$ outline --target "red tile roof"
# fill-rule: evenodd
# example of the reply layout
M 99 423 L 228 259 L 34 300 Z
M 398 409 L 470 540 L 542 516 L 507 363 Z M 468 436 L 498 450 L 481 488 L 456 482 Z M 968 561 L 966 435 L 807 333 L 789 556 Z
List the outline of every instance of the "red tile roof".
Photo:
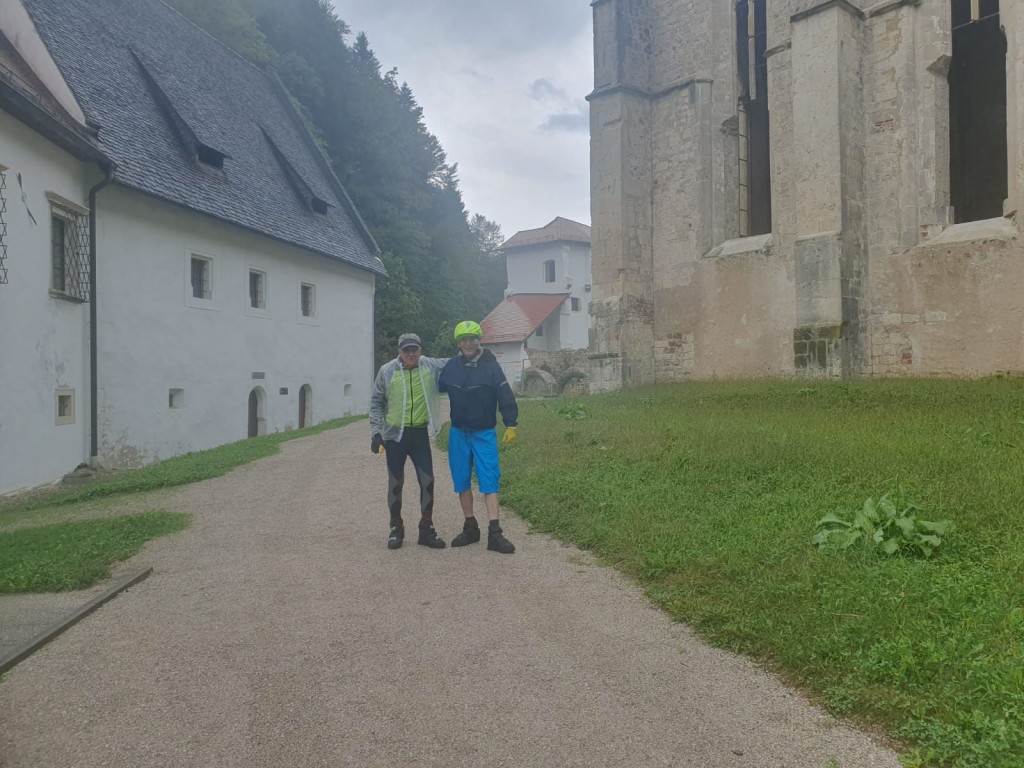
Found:
M 591 227 L 562 217 L 557 217 L 543 228 L 520 231 L 514 235 L 501 246 L 503 250 L 552 242 L 577 242 L 591 244 Z
M 544 323 L 546 319 L 558 310 L 569 294 L 517 294 L 507 297 L 482 320 L 483 344 L 511 342 L 522 342 Z

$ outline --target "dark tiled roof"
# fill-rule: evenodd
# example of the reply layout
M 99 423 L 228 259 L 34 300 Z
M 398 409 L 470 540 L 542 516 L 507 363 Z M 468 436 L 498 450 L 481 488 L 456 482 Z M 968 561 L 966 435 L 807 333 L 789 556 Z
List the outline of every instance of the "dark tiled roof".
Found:
M 517 294 L 507 297 L 482 320 L 483 344 L 491 344 L 509 342 L 522 342 L 547 320 L 546 319 L 559 309 L 569 295 L 565 293 L 558 294 Z
M 0 107 L 56 143 L 77 158 L 96 161 L 107 160 L 100 151 L 91 132 L 73 118 L 49 92 L 6 37 L 0 33 Z
M 577 242 L 591 244 L 591 227 L 562 217 L 557 217 L 544 227 L 537 229 L 519 231 L 502 245 L 500 249 L 507 250 L 512 248 L 557 242 Z
M 373 240 L 345 192 L 326 164 L 276 78 L 254 67 L 158 0 L 23 0 L 43 40 L 89 119 L 99 126 L 98 145 L 117 164 L 116 182 L 245 228 L 380 274 L 386 274 Z M 271 147 L 275 145 L 312 194 L 328 203 L 326 215 L 313 212 Z M 225 157 L 223 172 L 204 169 L 193 157 L 195 140 Z

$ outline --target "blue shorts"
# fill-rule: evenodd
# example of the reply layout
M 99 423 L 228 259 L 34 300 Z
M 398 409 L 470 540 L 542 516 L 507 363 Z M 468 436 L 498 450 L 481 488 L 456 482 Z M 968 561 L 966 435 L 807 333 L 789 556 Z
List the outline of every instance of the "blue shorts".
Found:
M 470 489 L 472 472 L 475 468 L 480 493 L 485 494 L 498 493 L 500 476 L 496 429 L 471 432 L 451 427 L 449 435 L 448 457 L 455 493 L 461 493 Z

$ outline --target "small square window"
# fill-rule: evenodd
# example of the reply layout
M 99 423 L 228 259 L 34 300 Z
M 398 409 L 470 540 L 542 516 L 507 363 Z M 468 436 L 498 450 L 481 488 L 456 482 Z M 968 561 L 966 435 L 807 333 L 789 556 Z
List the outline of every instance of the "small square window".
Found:
M 168 405 L 170 409 L 179 409 L 183 408 L 184 402 L 184 390 L 180 388 L 169 388 Z
M 301 313 L 303 317 L 315 318 L 315 286 L 307 283 L 301 283 L 300 294 Z
M 544 326 L 542 325 L 536 329 L 535 335 L 538 337 L 543 337 L 544 335 Z
M 549 260 L 544 262 L 544 283 L 551 283 L 555 282 L 555 264 L 554 260 Z
M 266 273 L 258 270 L 249 270 L 249 307 L 256 309 L 266 309 L 266 283 L 267 285 Z
M 75 423 L 75 414 L 74 389 L 58 389 L 56 392 L 56 425 L 67 425 Z
M 571 311 L 581 311 L 581 300 L 575 297 L 571 297 Z
M 207 300 L 212 300 L 212 267 L 210 259 L 195 255 L 191 256 L 191 283 L 192 297 Z

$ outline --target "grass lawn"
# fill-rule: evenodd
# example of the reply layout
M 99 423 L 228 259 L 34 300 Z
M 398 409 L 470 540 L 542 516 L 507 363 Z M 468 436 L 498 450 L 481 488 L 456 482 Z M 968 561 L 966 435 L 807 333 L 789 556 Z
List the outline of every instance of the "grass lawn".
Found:
M 1021 768 L 1024 754 L 1024 379 L 993 378 L 981 381 L 715 382 L 644 388 L 598 396 L 521 402 L 520 441 L 503 451 L 503 502 L 538 528 L 573 542 L 639 579 L 652 599 L 677 619 L 691 624 L 709 642 L 755 657 L 813 695 L 831 711 L 879 726 L 903 746 L 907 765 L 970 768 Z M 897 486 L 925 520 L 951 520 L 954 526 L 932 556 L 886 555 L 870 544 L 818 551 L 811 545 L 816 522 L 832 511 L 852 512 Z
M 111 517 L 108 511 L 136 494 L 169 488 L 220 476 L 238 466 L 277 453 L 279 443 L 329 430 L 366 418 L 360 415 L 331 421 L 309 428 L 272 434 L 176 457 L 138 469 L 105 473 L 93 483 L 73 488 L 48 490 L 6 500 L 0 507 L 0 593 L 45 592 L 81 589 L 108 578 L 111 564 L 134 555 L 148 539 L 182 530 L 188 525 L 189 515 L 155 511 Z M 74 520 L 48 525 L 44 524 L 56 515 Z
M 163 512 L 148 512 L 140 514 L 33 527 L 0 534 L 0 594 L 35 592 L 51 592 L 82 589 L 109 577 L 111 564 L 132 557 L 149 539 L 183 530 L 190 522 L 189 515 Z

